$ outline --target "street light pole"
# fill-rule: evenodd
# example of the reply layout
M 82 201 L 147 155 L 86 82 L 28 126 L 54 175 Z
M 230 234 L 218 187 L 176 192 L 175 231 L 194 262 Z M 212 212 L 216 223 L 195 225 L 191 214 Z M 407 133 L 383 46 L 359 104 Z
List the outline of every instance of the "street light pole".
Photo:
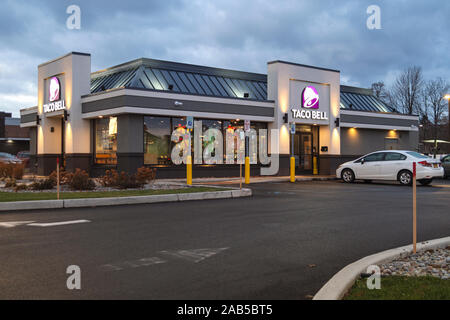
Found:
M 450 94 L 447 94 L 443 97 L 448 100 L 448 141 L 450 141 Z

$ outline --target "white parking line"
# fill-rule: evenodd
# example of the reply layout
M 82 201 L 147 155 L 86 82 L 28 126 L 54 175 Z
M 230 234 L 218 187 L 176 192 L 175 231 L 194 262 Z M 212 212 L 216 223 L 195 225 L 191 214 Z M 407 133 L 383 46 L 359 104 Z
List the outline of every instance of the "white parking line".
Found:
M 27 225 L 29 226 L 44 227 L 48 227 L 65 225 L 74 224 L 85 223 L 92 222 L 89 220 L 74 220 L 72 221 L 55 222 L 49 223 L 31 223 Z
M 148 258 L 144 258 L 136 260 L 129 261 L 125 261 L 112 264 L 108 264 L 100 266 L 101 269 L 105 271 L 118 271 L 129 268 L 135 268 L 151 266 L 153 265 L 166 263 L 167 261 L 159 258 L 157 257 L 150 257 Z
M 160 253 L 168 255 L 193 262 L 196 263 L 219 253 L 222 251 L 229 249 L 228 247 L 223 247 L 225 248 L 213 248 L 197 249 L 187 250 L 165 251 L 160 251 Z
M 2 222 L 0 223 L 0 227 L 9 228 L 10 228 L 22 225 L 26 225 L 35 222 L 33 221 L 12 221 L 8 222 Z

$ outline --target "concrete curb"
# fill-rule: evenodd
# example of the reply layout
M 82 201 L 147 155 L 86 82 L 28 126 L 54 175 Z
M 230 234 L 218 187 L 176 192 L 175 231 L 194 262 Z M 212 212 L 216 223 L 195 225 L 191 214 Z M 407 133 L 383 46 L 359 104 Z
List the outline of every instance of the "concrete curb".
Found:
M 29 201 L 25 201 L 5 202 L 0 202 L 0 212 L 3 211 L 27 210 L 38 209 L 52 209 L 63 208 L 64 204 L 63 200 L 33 200 Z
M 188 201 L 193 200 L 203 200 L 218 199 L 235 198 L 252 196 L 252 192 L 251 189 L 244 188 L 242 189 L 236 189 L 221 191 L 197 192 L 189 193 L 169 194 L 142 196 L 119 197 L 97 198 L 83 198 L 77 199 L 55 200 L 20 201 L 12 202 L 0 202 L 0 212 L 41 209 L 73 208 L 122 205 L 133 204 L 144 204 L 168 202 Z
M 346 266 L 337 273 L 317 292 L 313 299 L 314 300 L 340 300 L 353 285 L 362 272 L 366 272 L 368 266 L 381 264 L 397 258 L 403 253 L 408 253 L 412 252 L 412 245 L 405 246 L 388 250 L 365 257 L 353 263 Z M 417 250 L 433 249 L 439 247 L 450 245 L 450 237 L 446 237 L 444 238 L 436 239 L 422 242 L 417 244 Z

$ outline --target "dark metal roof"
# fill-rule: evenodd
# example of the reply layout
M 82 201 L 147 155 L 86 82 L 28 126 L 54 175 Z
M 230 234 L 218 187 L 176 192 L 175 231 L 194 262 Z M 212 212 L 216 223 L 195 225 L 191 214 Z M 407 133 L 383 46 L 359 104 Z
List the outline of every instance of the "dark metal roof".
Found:
M 245 99 L 244 93 L 248 93 L 248 99 L 262 101 L 267 101 L 267 75 L 224 69 L 151 59 L 141 58 L 107 69 L 91 73 L 91 94 L 117 88 L 131 88 L 199 95 L 218 97 L 235 98 Z M 341 109 L 361 111 L 397 113 L 395 109 L 387 105 L 373 95 L 371 89 L 353 87 L 341 85 L 340 105 Z
M 171 62 L 151 59 L 139 59 L 112 68 L 93 73 L 91 76 L 91 92 L 93 93 L 122 87 L 144 89 L 200 95 L 233 98 L 245 98 L 263 101 L 267 101 L 267 76 L 262 74 L 251 73 Z M 247 93 L 248 97 L 243 96 Z
M 370 89 L 361 88 L 345 86 L 341 86 L 340 101 L 340 108 L 345 110 L 366 111 L 374 112 L 393 113 L 398 113 L 395 109 L 389 106 L 373 95 Z

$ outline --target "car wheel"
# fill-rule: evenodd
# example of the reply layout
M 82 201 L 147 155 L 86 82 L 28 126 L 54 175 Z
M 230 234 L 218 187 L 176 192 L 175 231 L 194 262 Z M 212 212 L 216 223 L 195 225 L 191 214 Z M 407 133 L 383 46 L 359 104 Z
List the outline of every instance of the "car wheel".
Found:
M 422 180 L 418 180 L 420 184 L 426 186 L 424 185 L 429 185 L 432 181 L 432 179 L 420 179 Z
M 407 170 L 402 170 L 398 175 L 398 181 L 403 185 L 412 185 L 412 183 L 413 177 L 411 172 Z
M 355 176 L 352 170 L 350 169 L 344 169 L 342 172 L 341 176 L 343 181 L 347 183 L 351 183 L 352 182 L 355 180 Z

